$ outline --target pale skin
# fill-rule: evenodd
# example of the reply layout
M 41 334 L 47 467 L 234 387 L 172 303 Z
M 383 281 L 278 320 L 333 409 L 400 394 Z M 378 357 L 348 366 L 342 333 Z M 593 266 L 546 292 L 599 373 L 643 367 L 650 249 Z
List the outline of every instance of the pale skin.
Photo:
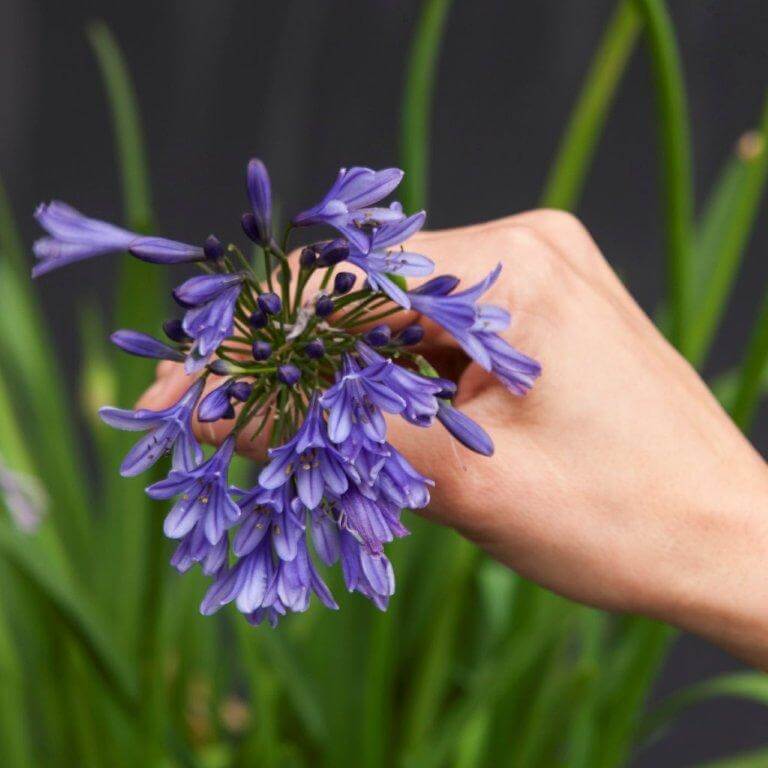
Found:
M 456 405 L 483 426 L 495 442 L 495 454 L 487 459 L 459 445 L 438 425 L 422 430 L 398 418 L 389 419 L 389 439 L 421 472 L 436 481 L 431 504 L 421 513 L 435 522 L 451 526 L 518 573 L 576 601 L 601 608 L 645 614 L 708 638 L 755 666 L 768 669 L 768 473 L 765 462 L 735 426 L 688 363 L 668 344 L 623 286 L 584 227 L 572 215 L 540 209 L 477 226 L 419 234 L 406 246 L 435 260 L 438 272 L 457 275 L 465 286 L 474 283 L 502 261 L 504 271 L 485 299 L 511 310 L 514 319 L 505 336 L 512 345 L 541 362 L 544 372 L 529 395 L 517 398 L 465 356 L 445 332 L 425 321 L 426 335 L 420 351 L 445 375 L 460 375 Z M 162 362 L 156 383 L 144 394 L 139 407 L 158 409 L 175 402 L 189 383 L 179 365 Z M 200 440 L 217 443 L 231 427 L 231 422 L 195 426 Z M 264 458 L 264 445 L 243 435 L 238 448 L 255 459 Z M 404 312 L 394 322 L 402 326 L 417 318 Z

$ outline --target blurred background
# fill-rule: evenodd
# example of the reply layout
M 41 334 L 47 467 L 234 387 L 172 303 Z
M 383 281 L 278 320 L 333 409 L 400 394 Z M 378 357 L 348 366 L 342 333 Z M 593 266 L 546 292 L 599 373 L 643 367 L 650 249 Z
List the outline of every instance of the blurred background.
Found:
M 239 215 L 245 208 L 244 167 L 254 153 L 266 160 L 282 206 L 292 211 L 315 200 L 341 165 L 398 165 L 399 114 L 407 48 L 421 6 L 408 0 L 239 0 L 109 3 L 82 0 L 1 0 L 0 5 L 0 171 L 26 244 L 37 235 L 31 216 L 38 201 L 57 197 L 96 217 L 120 222 L 122 207 L 111 125 L 99 71 L 83 33 L 87 21 L 105 19 L 122 47 L 134 79 L 145 129 L 159 234 L 194 243 L 211 232 L 239 241 Z M 450 227 L 494 218 L 536 206 L 559 138 L 602 31 L 615 4 L 610 0 L 513 2 L 506 0 L 456 0 L 449 16 L 437 73 L 429 182 L 429 227 Z M 663 293 L 662 222 L 658 191 L 655 116 L 648 61 L 641 45 L 635 52 L 617 94 L 578 212 L 613 265 L 619 270 L 643 307 L 652 313 Z M 757 124 L 768 79 L 768 5 L 763 0 L 668 2 L 676 26 L 689 90 L 697 208 L 741 134 Z M 768 709 L 730 698 L 699 705 L 631 763 L 638 768 L 688 765 L 765 743 Z M 80 303 L 96 299 L 108 309 L 116 270 L 108 258 L 59 271 L 36 284 L 74 393 L 80 360 L 75 313 Z M 707 370 L 711 375 L 728 369 L 739 360 L 768 278 L 766 215 L 761 213 Z M 701 640 L 684 635 L 677 640 L 651 695 L 656 700 L 683 685 L 740 666 Z M 768 449 L 767 421 L 759 416 L 754 434 L 761 451 Z

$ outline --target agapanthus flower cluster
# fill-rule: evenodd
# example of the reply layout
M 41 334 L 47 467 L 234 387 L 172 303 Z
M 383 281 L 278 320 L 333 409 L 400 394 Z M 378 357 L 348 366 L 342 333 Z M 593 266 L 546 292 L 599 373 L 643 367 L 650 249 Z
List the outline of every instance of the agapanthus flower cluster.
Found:
M 116 331 L 111 340 L 127 353 L 182 363 L 190 381 L 179 401 L 160 411 L 102 408 L 101 419 L 117 428 L 145 433 L 126 455 L 120 470 L 125 477 L 142 473 L 170 452 L 173 461 L 168 476 L 146 488 L 150 497 L 172 502 L 164 523 L 164 534 L 179 542 L 171 562 L 181 573 L 198 564 L 212 580 L 200 610 L 209 615 L 232 601 L 253 624 L 308 609 L 312 593 L 328 608 L 338 607 L 318 568 L 340 562 L 346 587 L 362 594 L 384 611 L 396 587 L 385 545 L 408 532 L 401 520 L 402 509 L 421 509 L 429 503 L 431 482 L 388 441 L 386 415 L 407 420 L 417 430 L 438 422 L 469 449 L 490 456 L 494 444 L 483 429 L 451 404 L 457 387 L 442 377 L 418 352 L 425 331 L 419 323 L 392 323 L 395 314 L 409 309 L 447 329 L 472 359 L 497 377 L 512 393 L 523 396 L 540 373 L 540 366 L 501 338 L 511 319 L 505 309 L 483 303 L 483 296 L 499 276 L 500 265 L 478 284 L 461 290 L 454 276 L 437 276 L 409 290 L 405 278 L 428 278 L 434 262 L 403 245 L 424 226 L 425 212 L 407 215 L 398 202 L 382 205 L 404 176 L 399 169 L 343 168 L 320 203 L 294 216 L 281 239 L 274 224 L 270 178 L 262 162 L 254 158 L 246 169 L 250 208 L 240 220 L 251 245 L 246 253 L 211 236 L 200 246 L 140 235 L 86 217 L 60 201 L 40 206 L 35 216 L 48 235 L 35 244 L 35 276 L 92 256 L 126 251 L 145 261 L 161 264 L 198 263 L 202 273 L 184 281 L 172 292 L 181 314 L 164 322 L 165 341 L 131 330 Z M 231 487 L 227 473 L 238 440 L 261 440 L 269 453 L 252 488 Z M 207 458 L 193 433 L 193 420 L 229 424 L 228 436 Z M 305 246 L 296 260 L 287 257 L 289 236 L 305 226 L 324 226 L 334 236 Z

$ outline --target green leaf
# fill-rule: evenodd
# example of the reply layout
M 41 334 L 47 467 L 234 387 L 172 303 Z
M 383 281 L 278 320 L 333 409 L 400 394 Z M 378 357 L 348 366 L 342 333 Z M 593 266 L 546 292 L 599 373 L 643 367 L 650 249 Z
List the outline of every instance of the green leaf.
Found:
M 634 49 L 640 28 L 640 18 L 633 0 L 621 0 L 608 24 L 590 65 L 587 75 L 560 142 L 556 156 L 551 165 L 541 198 L 541 206 L 572 210 L 576 207 L 617 87 Z
M 768 706 L 768 676 L 754 672 L 744 672 L 724 675 L 685 688 L 670 696 L 644 718 L 640 730 L 640 738 L 644 741 L 654 739 L 678 717 L 681 712 L 704 701 L 714 698 L 727 697 L 745 699 Z
M 401 163 L 406 172 L 401 189 L 402 202 L 407 211 L 425 208 L 427 202 L 431 115 L 437 65 L 440 47 L 451 0 L 425 0 L 412 42 L 408 60 L 401 115 Z
M 744 432 L 748 432 L 754 418 L 759 402 L 761 391 L 761 383 L 766 371 L 768 360 L 768 291 L 767 291 L 756 322 L 753 329 L 741 369 L 733 404 L 730 413 L 735 422 Z
M 766 100 L 759 130 L 744 135 L 738 145 L 736 153 L 727 162 L 712 192 L 698 227 L 695 252 L 692 313 L 690 323 L 690 359 L 696 366 L 701 365 L 704 361 L 720 322 L 759 209 L 759 203 L 764 191 L 768 168 L 768 152 L 764 146 L 768 133 L 768 100 Z
M 689 320 L 691 284 L 693 194 L 690 140 L 685 85 L 673 25 L 663 0 L 635 0 L 644 24 L 644 30 L 651 61 L 654 88 L 656 96 L 663 205 L 665 224 L 667 259 L 667 287 L 671 319 L 670 337 L 672 341 L 686 357 L 690 355 Z
M 120 654 L 115 651 L 115 644 L 95 617 L 93 609 L 73 584 L 71 580 L 46 554 L 45 549 L 35 545 L 35 540 L 28 538 L 4 525 L 0 525 L 0 554 L 20 577 L 31 586 L 43 602 L 51 607 L 82 648 L 107 688 L 125 711 L 132 714 L 137 710 L 136 688 L 130 672 Z
M 759 750 L 743 753 L 737 755 L 701 765 L 697 768 L 764 768 L 768 763 L 768 749 L 759 749 Z

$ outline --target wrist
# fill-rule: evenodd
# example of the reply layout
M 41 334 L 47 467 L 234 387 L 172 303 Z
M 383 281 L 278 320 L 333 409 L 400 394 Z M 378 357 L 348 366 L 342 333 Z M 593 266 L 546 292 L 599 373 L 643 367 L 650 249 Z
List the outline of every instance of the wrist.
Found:
M 768 475 L 765 464 L 761 461 L 757 471 L 740 473 L 740 477 L 734 477 L 724 493 L 701 493 L 699 502 L 689 507 L 678 530 L 670 532 L 670 552 L 674 553 L 662 582 L 657 585 L 655 597 L 645 612 L 680 628 L 702 636 L 754 665 L 768 670 Z

